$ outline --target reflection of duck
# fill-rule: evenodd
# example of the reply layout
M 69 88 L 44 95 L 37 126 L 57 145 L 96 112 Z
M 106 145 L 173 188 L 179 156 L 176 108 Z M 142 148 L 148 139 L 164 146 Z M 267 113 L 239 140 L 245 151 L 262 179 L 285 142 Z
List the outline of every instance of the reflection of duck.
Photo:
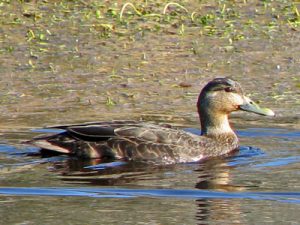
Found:
M 202 135 L 200 136 L 193 134 L 167 126 L 163 126 L 137 121 L 122 121 L 102 122 L 65 126 L 57 126 L 52 128 L 64 129 L 65 132 L 49 135 L 39 136 L 27 142 L 43 149 L 62 153 L 75 155 L 79 157 L 88 158 L 120 159 L 137 160 L 149 160 L 164 163 L 172 163 L 196 161 L 206 158 L 227 154 L 238 147 L 238 139 L 234 132 L 229 125 L 228 116 L 232 111 L 243 110 L 259 114 L 271 116 L 275 114 L 269 109 L 260 107 L 244 95 L 239 83 L 227 78 L 216 78 L 208 83 L 203 89 L 199 96 L 197 106 L 202 128 Z

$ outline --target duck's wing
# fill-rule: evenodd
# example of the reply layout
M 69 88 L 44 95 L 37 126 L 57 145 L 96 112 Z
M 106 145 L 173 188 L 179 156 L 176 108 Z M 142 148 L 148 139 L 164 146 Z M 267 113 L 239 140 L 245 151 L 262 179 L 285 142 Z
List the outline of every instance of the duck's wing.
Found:
M 136 121 L 113 121 L 111 122 L 103 122 L 84 124 L 74 125 L 68 126 L 50 127 L 53 128 L 57 128 L 64 129 L 68 134 L 76 139 L 84 141 L 96 142 L 101 141 L 107 140 L 111 138 L 120 139 L 136 139 L 140 141 L 161 144 L 167 144 L 182 145 L 186 144 L 188 140 L 192 141 L 192 139 L 199 136 L 194 135 L 170 126 L 171 125 L 159 125 L 155 124 Z
M 61 129 L 65 130 L 68 134 L 76 139 L 84 141 L 96 142 L 100 141 L 104 141 L 112 137 L 116 136 L 115 130 L 121 128 L 130 128 L 128 127 L 137 128 L 148 127 L 152 126 L 159 127 L 155 125 L 151 125 L 143 122 L 130 120 L 115 120 L 117 121 L 101 122 L 96 122 L 81 124 L 72 125 L 68 125 L 52 126 L 47 128 L 56 129 Z
M 111 122 L 103 122 L 65 126 L 56 126 L 51 128 L 65 129 L 65 132 L 53 135 L 38 137 L 30 142 L 42 148 L 65 153 L 73 153 L 79 156 L 91 158 L 100 158 L 107 157 L 158 161 L 169 162 L 178 162 L 183 161 L 182 157 L 186 158 L 187 156 L 192 157 L 196 154 L 195 150 L 199 145 L 199 136 L 194 135 L 165 125 L 161 126 L 137 121 L 115 121 Z
M 153 161 L 164 163 L 186 162 L 197 161 L 204 157 L 200 154 L 201 150 L 198 148 L 202 145 L 200 136 L 188 133 L 184 131 L 172 128 L 150 125 L 151 126 L 135 127 L 122 127 L 115 130 L 116 137 L 108 140 L 108 144 L 115 152 L 118 157 L 124 158 Z
M 91 158 L 98 158 L 97 149 L 92 149 L 93 154 L 88 152 L 90 151 L 86 149 L 91 149 L 90 142 L 100 142 L 102 143 L 110 138 L 115 136 L 114 129 L 127 125 L 138 124 L 138 121 L 134 121 L 130 120 L 123 121 L 119 121 L 101 122 L 94 122 L 81 124 L 65 125 L 60 125 L 45 127 L 45 129 L 60 129 L 65 130 L 59 133 L 39 135 L 30 140 L 23 143 L 34 145 L 44 150 L 53 151 L 61 153 L 70 154 L 77 154 L 81 152 L 87 151 L 86 157 Z

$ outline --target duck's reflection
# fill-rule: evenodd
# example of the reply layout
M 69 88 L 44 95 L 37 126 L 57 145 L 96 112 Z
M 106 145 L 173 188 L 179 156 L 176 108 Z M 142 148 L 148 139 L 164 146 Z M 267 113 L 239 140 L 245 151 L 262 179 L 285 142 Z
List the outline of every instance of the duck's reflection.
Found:
M 160 179 L 168 179 L 165 174 L 172 173 L 177 176 L 177 180 L 182 179 L 182 177 L 176 173 L 187 169 L 191 169 L 193 173 L 191 177 L 193 183 L 197 178 L 197 183 L 193 186 L 198 189 L 230 192 L 235 191 L 244 191 L 247 187 L 234 184 L 232 178 L 232 172 L 235 168 L 234 166 L 230 166 L 228 162 L 231 158 L 225 157 L 206 161 L 198 164 L 188 165 L 183 164 L 171 165 L 158 165 L 141 162 L 125 162 L 121 164 L 95 159 L 84 160 L 76 158 L 69 158 L 59 161 L 54 161 L 48 168 L 52 171 L 58 174 L 60 179 L 64 181 L 84 183 L 84 182 L 88 185 L 118 185 L 126 183 L 135 185 L 136 181 L 141 181 L 147 179 L 157 180 Z
M 115 163 L 109 161 L 93 160 L 82 160 L 75 158 L 69 158 L 69 159 L 59 162 L 52 163 L 51 170 L 56 173 L 62 181 L 75 184 L 83 184 L 97 186 L 118 186 L 126 184 L 136 185 L 141 182 L 153 180 L 154 181 L 158 179 L 157 175 L 165 172 L 170 171 L 175 167 L 174 165 L 166 166 L 157 165 L 153 164 L 149 164 L 142 162 L 126 162 L 119 164 L 120 163 L 113 164 Z
M 223 159 L 217 159 L 208 161 L 199 165 L 199 169 L 195 170 L 199 174 L 198 181 L 195 186 L 197 189 L 201 189 L 217 191 L 224 192 L 231 192 L 240 191 L 245 189 L 245 187 L 238 186 L 234 184 L 234 183 L 231 171 L 235 168 L 228 165 L 228 157 Z M 221 197 L 218 199 L 209 199 L 205 198 L 196 200 L 197 208 L 198 208 L 196 217 L 199 223 L 197 224 L 207 224 L 212 221 L 217 224 L 222 223 L 228 223 L 230 217 L 231 224 L 244 224 L 240 206 L 240 199 L 232 200 L 234 199 L 225 199 Z
M 242 214 L 241 204 L 240 200 L 227 200 L 215 199 L 211 200 L 207 199 L 197 199 L 196 202 L 198 209 L 196 216 L 197 221 L 198 221 L 197 225 L 211 224 L 209 223 L 216 224 L 233 224 L 237 225 L 246 223 L 243 218 L 243 212 Z
M 233 184 L 232 176 L 232 172 L 230 172 L 236 168 L 234 167 L 229 165 L 229 162 L 230 158 L 217 158 L 219 159 L 210 160 L 199 164 L 199 168 L 194 171 L 199 174 L 198 175 L 198 181 L 195 186 L 198 189 L 209 189 L 217 191 L 239 191 L 244 190 L 245 187 L 239 186 L 235 184 Z
M 65 182 L 75 184 L 81 184 L 96 186 L 119 186 L 134 187 L 143 185 L 145 187 L 153 186 L 151 187 L 165 187 L 166 182 L 170 183 L 174 181 L 180 184 L 181 180 L 183 187 L 187 181 L 193 182 L 197 179 L 197 183 L 191 186 L 186 188 L 190 188 L 194 187 L 201 190 L 208 190 L 224 192 L 233 192 L 245 190 L 247 187 L 238 186 L 234 184 L 233 175 L 235 168 L 229 164 L 230 158 L 220 158 L 207 161 L 199 164 L 189 165 L 179 165 L 163 166 L 151 165 L 143 163 L 127 163 L 120 166 L 103 167 L 99 170 L 93 169 L 102 164 L 106 165 L 110 163 L 97 160 L 91 160 L 85 161 L 74 158 L 59 162 L 53 163 L 52 168 L 54 172 L 59 174 L 59 178 Z M 243 224 L 242 215 L 240 207 L 241 204 L 239 199 L 228 199 L 224 198 L 220 195 L 220 199 L 214 198 L 208 198 L 198 199 L 195 201 L 197 209 L 196 218 L 199 224 L 206 224 L 213 221 L 218 223 L 227 222 L 229 217 L 233 224 Z M 179 175 L 180 171 L 187 170 L 187 168 L 191 170 L 188 180 L 184 175 Z M 168 175 L 173 172 L 175 174 L 171 181 Z M 173 182 L 169 187 L 176 188 Z

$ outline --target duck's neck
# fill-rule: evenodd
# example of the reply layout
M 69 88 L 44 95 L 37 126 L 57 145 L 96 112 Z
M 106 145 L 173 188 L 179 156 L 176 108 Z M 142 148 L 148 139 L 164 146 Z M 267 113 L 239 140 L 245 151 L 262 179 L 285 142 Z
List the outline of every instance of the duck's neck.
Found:
M 201 111 L 199 114 L 201 125 L 201 134 L 204 135 L 210 136 L 226 134 L 235 134 L 231 127 L 229 123 L 228 116 L 227 114 L 219 113 L 220 114 L 211 113 L 205 110 Z

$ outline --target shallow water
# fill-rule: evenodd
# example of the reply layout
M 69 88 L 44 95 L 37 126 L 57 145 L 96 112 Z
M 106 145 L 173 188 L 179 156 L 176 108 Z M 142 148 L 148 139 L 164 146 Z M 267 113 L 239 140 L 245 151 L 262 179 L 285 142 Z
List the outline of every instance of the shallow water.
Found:
M 187 10 L 173 5 L 163 14 L 165 1 L 131 1 L 143 15 L 137 16 L 129 6 L 120 21 L 121 1 L 0 1 L 0 118 L 0 224 L 75 224 L 298 224 L 300 220 L 299 212 L 300 110 L 300 61 L 299 2 L 290 0 L 258 1 L 196 1 L 180 2 Z M 241 151 L 229 157 L 206 161 L 199 164 L 182 164 L 170 166 L 154 166 L 139 164 L 100 164 L 98 160 L 84 161 L 62 156 L 42 158 L 37 155 L 38 149 L 19 144 L 44 131 L 41 127 L 65 123 L 75 123 L 116 119 L 140 119 L 171 123 L 194 133 L 200 133 L 195 105 L 199 91 L 207 81 L 220 76 L 230 76 L 239 81 L 249 96 L 277 112 L 275 118 L 260 117 L 243 112 L 232 114 L 232 122 L 241 140 Z
M 182 164 L 167 166 L 158 166 L 133 163 L 104 163 L 100 164 L 96 161 L 82 161 L 61 156 L 49 158 L 40 158 L 36 156 L 27 156 L 36 152 L 35 148 L 18 148 L 4 144 L 0 146 L 1 184 L 0 191 L 1 217 L 4 224 L 14 224 L 18 223 L 33 224 L 41 223 L 52 224 L 58 223 L 63 218 L 66 223 L 75 224 L 87 223 L 91 224 L 99 222 L 113 224 L 264 224 L 295 224 L 299 221 L 300 191 L 299 174 L 300 156 L 299 151 L 300 131 L 281 128 L 246 128 L 238 130 L 242 145 L 239 152 L 227 157 L 208 161 L 201 163 Z M 190 128 L 189 132 L 199 133 L 198 129 Z M 250 148 L 246 143 L 255 143 Z

